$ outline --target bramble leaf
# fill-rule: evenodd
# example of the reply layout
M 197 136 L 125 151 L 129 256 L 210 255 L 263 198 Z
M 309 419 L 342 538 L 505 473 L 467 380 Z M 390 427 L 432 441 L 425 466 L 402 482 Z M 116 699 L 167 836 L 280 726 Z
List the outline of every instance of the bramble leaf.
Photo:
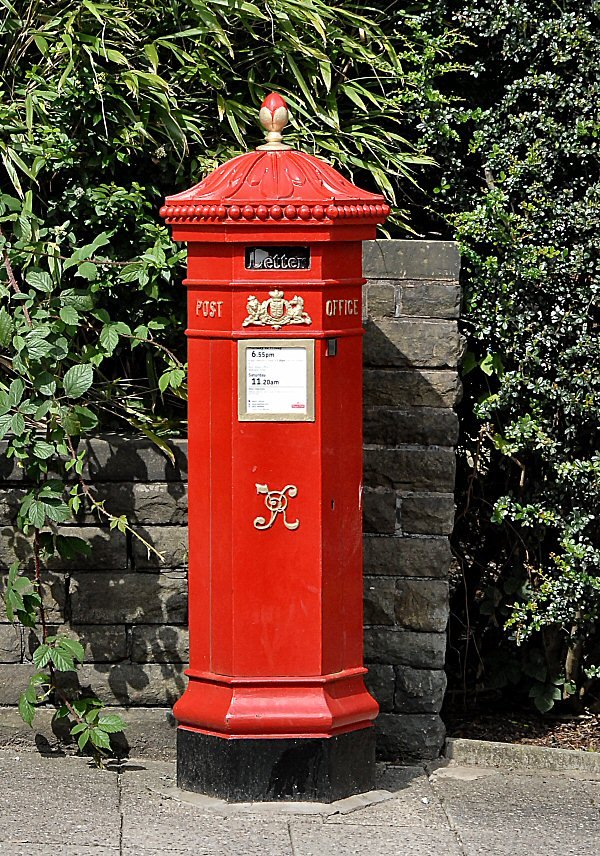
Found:
M 91 365 L 85 364 L 79 364 L 71 367 L 66 373 L 63 379 L 63 387 L 66 395 L 70 398 L 79 398 L 89 389 L 93 381 L 93 370 Z

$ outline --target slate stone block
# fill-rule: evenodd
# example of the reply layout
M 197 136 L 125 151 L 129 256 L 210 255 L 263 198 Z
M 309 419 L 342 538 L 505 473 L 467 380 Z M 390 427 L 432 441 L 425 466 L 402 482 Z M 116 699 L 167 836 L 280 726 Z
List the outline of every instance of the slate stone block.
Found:
M 439 757 L 445 738 L 445 727 L 440 717 L 436 715 L 414 714 L 381 713 L 375 722 L 378 757 L 401 764 L 408 764 L 421 761 L 434 759 Z
M 394 666 L 395 675 L 394 709 L 402 713 L 423 713 L 436 714 L 440 712 L 442 706 L 447 683 L 446 673 L 442 670 L 418 669 L 407 666 Z
M 363 495 L 363 531 L 378 534 L 394 534 L 397 527 L 397 496 L 394 491 L 365 488 Z
M 136 625 L 131 630 L 131 660 L 136 663 L 152 662 L 157 663 L 187 663 L 189 659 L 189 636 L 187 628 L 177 626 L 155 625 Z
M 95 693 L 108 705 L 138 706 L 172 706 L 182 694 L 187 684 L 187 679 L 184 674 L 185 664 L 138 664 L 125 662 L 111 665 L 93 664 L 86 664 L 79 669 L 77 673 L 62 673 L 60 677 L 61 684 L 64 688 L 73 690 L 78 688 Z
M 26 631 L 18 623 L 12 624 L 0 624 L 0 663 L 11 663 L 15 664 L 21 662 L 25 648 L 25 637 Z
M 174 463 L 154 444 L 146 438 L 132 438 L 126 435 L 106 433 L 95 438 L 82 441 L 81 446 L 87 451 L 87 463 L 85 475 L 96 483 L 109 481 L 124 482 L 180 481 L 187 476 L 187 441 L 176 439 L 168 441 L 174 458 Z
M 364 352 L 364 365 L 371 367 L 389 367 L 456 368 L 464 351 L 464 339 L 459 335 L 456 321 L 397 318 L 393 319 L 370 320 L 365 323 Z
M 385 625 L 392 626 L 396 623 L 395 616 L 395 607 L 396 587 L 394 579 L 383 577 L 364 577 L 364 625 Z
M 393 710 L 395 679 L 394 668 L 390 665 L 372 664 L 368 664 L 368 674 L 366 675 L 365 682 L 368 690 L 374 697 L 378 703 L 382 712 L 389 712 Z
M 0 531 L 0 568 L 7 569 L 17 558 L 23 568 L 33 568 L 33 553 L 32 538 L 27 537 L 10 525 L 3 525 Z
M 365 660 L 369 662 L 397 665 L 408 665 L 416 668 L 431 669 L 443 669 L 446 644 L 446 634 L 421 632 L 384 627 L 366 627 L 364 635 L 365 641 Z
M 169 568 L 179 568 L 187 565 L 188 549 L 188 543 L 187 528 L 179 526 L 149 526 L 137 528 L 143 538 L 151 544 L 161 555 L 160 559 L 155 553 L 149 552 L 140 539 L 132 538 L 133 567 L 138 570 Z
M 128 656 L 127 632 L 124 625 L 78 625 L 74 626 L 63 624 L 48 627 L 50 633 L 63 635 L 80 642 L 84 647 L 85 655 L 83 660 L 87 663 L 112 663 L 125 660 Z M 28 658 L 32 655 L 35 645 L 35 640 L 30 633 L 27 642 Z
M 141 482 L 107 482 L 94 485 L 95 498 L 105 503 L 106 509 L 116 516 L 125 514 L 130 524 L 151 525 L 174 524 L 187 525 L 187 485 L 183 482 L 170 481 L 149 483 Z M 84 517 L 86 524 L 92 524 L 97 520 L 96 516 L 91 514 Z
M 121 574 L 113 572 L 93 573 L 73 573 L 71 583 L 71 616 L 74 624 L 125 624 L 129 623 L 182 624 L 186 622 L 187 585 L 185 572 L 169 571 L 160 574 L 139 572 Z
M 460 400 L 462 390 L 457 371 L 442 369 L 395 369 L 367 368 L 364 372 L 364 381 L 363 388 L 365 407 L 404 407 L 454 407 Z
M 404 533 L 450 535 L 453 529 L 455 509 L 454 496 L 450 493 L 430 493 L 426 494 L 416 494 L 401 496 L 401 528 Z M 440 484 L 439 489 L 443 489 Z
M 446 578 L 451 560 L 451 553 L 448 539 L 444 537 L 434 537 L 428 538 L 417 536 L 408 537 L 372 536 L 364 537 L 364 562 L 365 574 L 373 575 Z
M 6 706 L 17 705 L 20 697 L 27 687 L 30 678 L 37 670 L 32 664 L 26 663 L 11 663 L 9 664 L 0 664 L 0 706 Z
M 399 285 L 399 308 L 398 315 L 407 316 L 435 318 L 458 319 L 460 314 L 461 294 L 460 285 L 456 282 L 403 281 Z
M 126 569 L 130 564 L 127 536 L 116 529 L 111 530 L 107 527 L 91 526 L 66 526 L 59 527 L 58 531 L 67 536 L 72 536 L 80 538 L 89 544 L 91 550 L 90 557 L 79 555 L 69 561 L 56 555 L 47 560 L 49 566 L 56 569 L 66 569 L 75 568 L 80 571 L 88 569 L 93 570 L 109 569 L 114 570 Z
M 366 241 L 363 245 L 363 266 L 364 276 L 369 279 L 457 280 L 460 270 L 460 256 L 457 243 L 449 241 L 400 240 L 382 240 Z
M 411 409 L 378 406 L 365 408 L 363 425 L 365 443 L 386 446 L 397 446 L 403 444 L 449 446 L 455 446 L 458 439 L 458 417 L 453 411 L 447 408 L 415 407 Z
M 125 569 L 128 564 L 128 555 L 125 535 L 116 530 L 109 531 L 108 527 L 90 526 L 73 526 L 57 526 L 57 533 L 84 539 L 90 546 L 91 552 L 89 557 L 78 556 L 71 560 L 66 560 L 55 554 L 43 562 L 46 566 L 54 570 L 62 570 L 74 567 L 96 569 L 102 568 L 115 569 Z M 33 569 L 33 546 L 31 538 L 27 538 L 20 532 L 10 527 L 5 527 L 0 535 L 0 566 L 8 566 L 17 558 L 25 568 Z
M 395 607 L 395 616 L 398 626 L 412 630 L 432 632 L 443 632 L 446 628 L 449 612 L 449 595 L 447 582 L 440 580 L 433 580 L 404 578 L 396 580 Z
M 369 280 L 364 287 L 364 298 L 363 298 L 365 318 L 376 319 L 396 317 L 398 300 L 400 288 L 396 280 Z
M 363 454 L 365 484 L 374 487 L 381 486 L 398 490 L 429 490 L 452 491 L 454 487 L 456 462 L 454 450 L 445 447 L 437 448 L 404 447 L 386 448 L 366 446 Z
M 168 440 L 174 462 L 147 438 L 133 437 L 127 434 L 103 433 L 95 437 L 82 440 L 78 448 L 86 450 L 86 460 L 83 472 L 84 478 L 92 483 L 111 482 L 127 482 L 180 481 L 187 477 L 187 441 L 183 439 Z M 21 482 L 24 478 L 23 470 L 15 459 L 6 457 L 7 440 L 1 440 L 0 445 L 0 481 L 9 482 Z
M 17 516 L 20 501 L 26 492 L 24 488 L 16 487 L 2 487 L 0 490 L 0 525 L 14 524 Z

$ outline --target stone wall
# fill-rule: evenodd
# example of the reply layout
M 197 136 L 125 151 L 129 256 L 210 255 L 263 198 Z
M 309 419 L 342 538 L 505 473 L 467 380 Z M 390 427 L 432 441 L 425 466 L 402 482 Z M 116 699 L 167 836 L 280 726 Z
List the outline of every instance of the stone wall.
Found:
M 453 522 L 454 447 L 458 423 L 452 409 L 460 392 L 456 368 L 462 347 L 457 328 L 460 295 L 458 281 L 459 259 L 455 244 L 445 242 L 379 241 L 365 245 L 365 329 L 365 644 L 370 686 L 382 708 L 377 725 L 381 755 L 396 758 L 436 757 L 445 733 L 439 716 L 445 685 L 443 668 L 448 607 L 447 573 L 450 557 L 448 538 Z M 172 704 L 184 689 L 188 642 L 186 626 L 186 442 L 173 441 L 174 464 L 147 441 L 107 434 L 89 443 L 89 478 L 114 514 L 126 514 L 138 532 L 164 555 L 162 564 L 135 538 L 102 528 L 94 518 L 84 517 L 68 530 L 92 542 L 91 558 L 52 562 L 46 573 L 45 601 L 52 626 L 76 634 L 86 646 L 86 664 L 80 671 L 80 682 L 112 705 L 163 708 Z M 32 671 L 30 635 L 5 622 L 0 624 L 0 706 L 14 706 Z M 7 567 L 15 555 L 31 564 L 31 545 L 12 527 L 21 481 L 19 469 L 3 455 L 0 459 L 0 567 Z M 13 712 L 0 710 L 0 735 L 3 723 Z
M 460 261 L 456 245 L 450 242 L 378 241 L 365 244 L 364 265 L 368 282 L 365 287 L 364 398 L 364 485 L 365 658 L 369 668 L 369 685 L 382 707 L 377 726 L 380 752 L 387 757 L 436 758 L 444 737 L 444 727 L 439 715 L 446 684 L 444 669 L 448 600 L 449 539 L 454 517 L 455 446 L 459 425 L 453 409 L 461 392 L 457 369 L 463 345 L 457 329 L 461 295 L 458 280 Z

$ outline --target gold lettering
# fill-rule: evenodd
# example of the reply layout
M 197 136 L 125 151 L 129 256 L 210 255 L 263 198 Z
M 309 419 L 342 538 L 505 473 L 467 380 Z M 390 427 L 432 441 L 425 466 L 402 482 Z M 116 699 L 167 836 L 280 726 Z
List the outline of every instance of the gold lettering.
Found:
M 223 301 L 196 300 L 196 316 L 202 316 L 205 318 L 209 318 L 222 317 L 222 311 Z
M 333 300 L 327 300 L 325 304 L 325 313 L 328 317 L 339 315 L 343 315 L 347 316 L 359 314 L 359 303 L 358 299 L 335 299 Z

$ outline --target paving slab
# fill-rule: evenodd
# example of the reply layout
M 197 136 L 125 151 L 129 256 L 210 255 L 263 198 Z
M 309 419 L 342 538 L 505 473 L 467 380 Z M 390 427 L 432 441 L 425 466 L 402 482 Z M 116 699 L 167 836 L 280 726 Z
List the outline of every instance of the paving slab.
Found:
M 459 833 L 463 848 L 464 856 L 537 856 L 597 856 L 600 852 L 599 833 L 591 836 L 558 824 L 544 833 L 513 828 L 509 835 L 505 828 L 495 832 L 471 830 Z
M 352 815 L 339 813 L 327 818 L 326 823 L 343 824 L 348 823 L 375 826 L 380 826 L 447 827 L 448 822 L 440 801 L 435 793 L 423 768 L 419 767 L 390 767 L 381 770 L 377 783 L 378 787 L 390 793 L 390 798 L 373 805 L 353 810 Z
M 164 791 L 175 786 L 175 765 L 171 763 L 144 761 L 129 761 L 123 768 L 121 776 L 122 854 L 184 853 L 199 856 L 240 856 L 258 854 L 266 856 L 293 856 L 286 816 L 227 816 L 210 804 L 200 805 L 170 798 Z
M 598 801 L 600 778 L 590 774 L 546 772 L 526 773 L 502 769 L 450 765 L 439 768 L 432 773 L 431 780 L 434 790 L 440 799 L 452 827 L 458 834 L 466 856 L 478 856 L 492 852 L 497 856 L 530 856 L 537 853 L 546 856 L 597 856 L 600 852 L 600 809 Z
M 53 755 L 49 757 L 13 749 L 0 750 L 0 856 L 232 856 L 404 856 L 563 856 L 600 856 L 600 776 L 586 771 L 561 773 L 459 765 L 452 762 L 437 762 L 428 776 L 423 767 L 379 766 L 377 790 L 370 797 L 351 798 L 332 805 L 265 804 L 229 805 L 195 795 L 170 796 L 175 790 L 175 763 L 136 758 L 108 770 L 98 770 L 84 758 Z
M 80 845 L 43 844 L 36 842 L 25 843 L 3 840 L 0 844 L 0 854 L 8 856 L 120 856 L 121 851 L 117 848 L 109 847 L 105 845 L 86 846 Z
M 187 854 L 195 856 L 275 856 L 294 856 L 287 823 L 263 822 L 255 818 L 219 818 L 215 816 L 199 818 L 193 814 L 177 818 L 172 814 L 166 819 L 164 814 L 159 816 L 151 813 L 143 824 L 134 828 L 123 826 L 122 853 L 131 856 L 135 854 Z
M 120 819 L 118 777 L 114 771 L 97 769 L 85 758 L 59 756 L 44 756 L 27 752 L 17 754 L 13 751 L 0 751 L 0 839 L 3 843 L 0 853 L 15 853 L 20 843 L 22 851 L 30 856 L 43 852 L 43 845 L 54 847 L 54 852 L 69 846 L 82 853 L 85 847 L 103 847 L 109 855 L 112 848 L 118 851 Z
M 447 829 L 386 826 L 384 825 L 368 826 L 352 823 L 342 824 L 324 823 L 320 828 L 310 827 L 292 819 L 290 827 L 294 856 L 329 856 L 329 854 L 339 854 L 345 856 L 422 856 L 463 856 L 463 852 L 454 833 Z
M 593 805 L 591 796 L 582 779 L 558 773 L 547 772 L 532 774 L 490 768 L 456 767 L 441 768 L 433 772 L 431 781 L 451 820 L 463 827 L 488 828 L 497 829 L 499 825 L 542 831 L 558 824 L 564 829 L 573 828 L 600 835 L 600 811 Z

